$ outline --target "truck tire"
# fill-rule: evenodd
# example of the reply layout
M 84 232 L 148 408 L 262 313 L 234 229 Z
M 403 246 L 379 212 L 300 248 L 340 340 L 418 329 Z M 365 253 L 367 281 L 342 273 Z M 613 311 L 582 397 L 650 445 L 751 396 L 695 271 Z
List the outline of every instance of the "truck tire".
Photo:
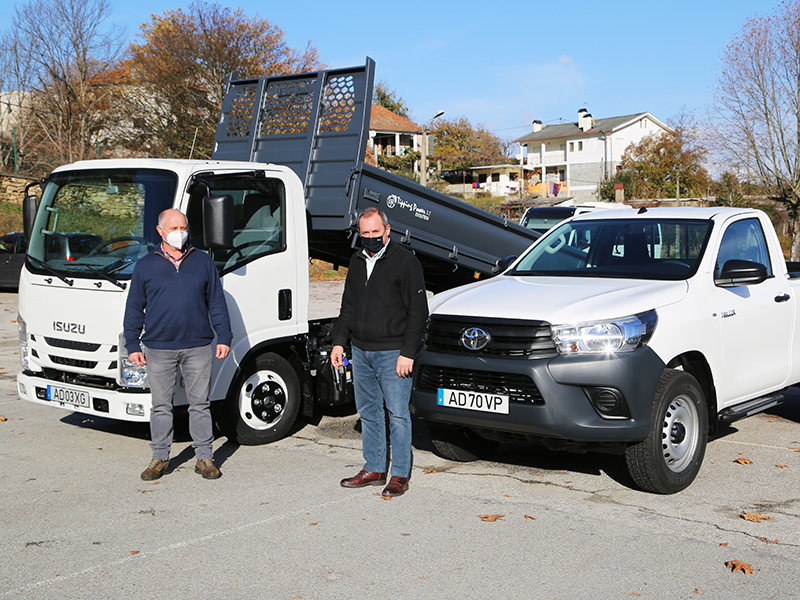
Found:
M 708 414 L 705 398 L 697 381 L 692 375 L 678 370 L 666 369 L 661 376 L 654 398 L 649 435 L 645 440 L 627 447 L 625 453 L 628 470 L 635 483 L 644 491 L 662 494 L 670 494 L 678 492 L 689 486 L 697 476 L 703 460 L 707 442 Z
M 230 407 L 233 419 L 233 434 L 237 442 L 243 445 L 259 445 L 274 442 L 286 436 L 295 422 L 301 405 L 301 392 L 298 377 L 291 365 L 282 357 L 274 353 L 265 353 L 255 358 L 242 373 L 233 391 Z
M 498 446 L 499 442 L 483 438 L 467 428 L 432 422 L 426 422 L 435 449 L 441 457 L 460 462 L 470 462 L 488 457 Z

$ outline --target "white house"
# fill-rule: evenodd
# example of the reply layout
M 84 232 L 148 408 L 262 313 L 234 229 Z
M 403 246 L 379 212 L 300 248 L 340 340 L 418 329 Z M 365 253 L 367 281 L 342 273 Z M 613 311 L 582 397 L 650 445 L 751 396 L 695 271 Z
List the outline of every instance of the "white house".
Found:
M 586 109 L 579 109 L 577 122 L 544 126 L 541 121 L 533 121 L 533 132 L 514 141 L 519 144 L 523 164 L 534 169 L 533 184 L 540 183 L 539 189 L 553 189 L 555 184 L 564 189 L 575 199 L 584 200 L 595 198 L 598 185 L 605 177 L 612 177 L 621 167 L 621 157 L 630 144 L 640 142 L 646 135 L 674 131 L 648 112 L 595 120 Z
M 422 131 L 421 127 L 407 119 L 398 115 L 382 106 L 372 104 L 371 109 L 369 136 L 369 150 L 376 160 L 379 155 L 391 156 L 404 154 L 406 150 L 417 150 L 419 145 L 419 137 Z

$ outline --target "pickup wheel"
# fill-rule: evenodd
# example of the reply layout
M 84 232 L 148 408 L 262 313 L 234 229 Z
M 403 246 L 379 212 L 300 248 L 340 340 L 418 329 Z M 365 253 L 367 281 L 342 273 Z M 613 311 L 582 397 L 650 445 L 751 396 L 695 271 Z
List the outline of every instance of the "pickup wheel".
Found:
M 626 449 L 625 454 L 628 470 L 637 485 L 644 491 L 662 494 L 670 494 L 678 492 L 689 486 L 697 476 L 703 460 L 706 447 L 708 416 L 705 399 L 697 380 L 691 375 L 682 371 L 668 369 L 662 374 L 654 399 L 650 429 L 647 439 Z
M 238 380 L 231 402 L 234 421 L 233 434 L 239 443 L 245 445 L 259 445 L 274 442 L 286 436 L 296 420 L 301 404 L 301 395 L 300 384 L 296 373 L 292 367 L 285 359 L 274 353 L 266 353 L 255 358 L 243 372 Z
M 450 460 L 461 462 L 470 462 L 488 457 L 498 446 L 499 442 L 483 438 L 467 428 L 431 422 L 426 422 L 434 447 L 439 455 Z

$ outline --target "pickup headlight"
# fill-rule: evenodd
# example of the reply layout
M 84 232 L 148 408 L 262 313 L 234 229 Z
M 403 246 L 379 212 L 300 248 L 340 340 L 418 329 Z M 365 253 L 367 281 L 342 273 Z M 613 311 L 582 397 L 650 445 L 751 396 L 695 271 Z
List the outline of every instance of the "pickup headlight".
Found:
M 569 325 L 551 326 L 552 337 L 560 354 L 606 354 L 632 351 L 645 346 L 654 332 L 657 322 L 657 315 L 655 309 L 640 314 L 613 320 L 596 322 L 581 323 Z
M 125 345 L 124 335 L 120 333 L 118 346 L 119 352 L 119 369 L 117 381 L 119 385 L 126 387 L 139 388 L 148 388 L 146 365 L 138 366 L 128 359 L 128 354 Z

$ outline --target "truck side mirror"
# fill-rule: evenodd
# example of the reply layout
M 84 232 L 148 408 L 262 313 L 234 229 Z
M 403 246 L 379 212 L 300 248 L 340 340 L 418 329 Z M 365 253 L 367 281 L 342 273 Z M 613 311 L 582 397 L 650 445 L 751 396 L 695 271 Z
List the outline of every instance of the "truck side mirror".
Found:
M 230 249 L 233 245 L 233 198 L 230 194 L 210 197 L 205 197 L 203 201 L 203 233 L 205 246 L 210 249 Z
M 517 259 L 517 255 L 509 255 L 497 261 L 496 266 L 492 269 L 494 273 L 501 273 L 508 269 L 509 266 Z
M 23 223 L 24 233 L 26 240 L 31 240 L 37 208 L 37 195 L 26 195 L 23 200 L 22 210 L 23 208 Z
M 734 287 L 744 285 L 752 285 L 761 283 L 768 277 L 767 268 L 762 264 L 751 261 L 736 259 L 732 259 L 725 262 L 722 268 L 719 276 L 715 281 L 715 285 L 719 287 Z

